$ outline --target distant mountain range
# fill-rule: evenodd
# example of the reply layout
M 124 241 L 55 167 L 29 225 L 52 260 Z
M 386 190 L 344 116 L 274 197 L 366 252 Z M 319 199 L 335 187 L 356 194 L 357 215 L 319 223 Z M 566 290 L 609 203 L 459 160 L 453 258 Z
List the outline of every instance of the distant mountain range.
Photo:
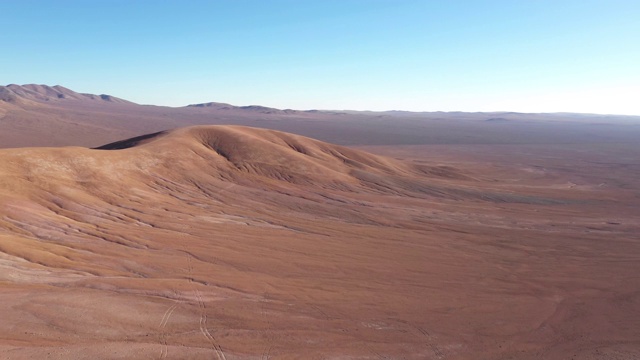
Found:
M 563 113 L 545 114 L 531 114 L 512 112 L 473 113 L 457 112 L 439 112 L 320 110 L 284 110 L 257 105 L 239 106 L 218 102 L 213 102 L 177 107 L 142 105 L 110 95 L 79 93 L 59 85 L 53 86 L 31 84 L 25 85 L 0 86 L 0 148 L 34 146 L 98 146 L 121 139 L 192 125 L 240 125 L 265 128 L 294 133 L 342 145 L 394 145 L 445 144 L 453 141 L 472 144 L 483 143 L 507 143 L 514 140 L 541 143 L 564 136 L 567 141 L 583 141 L 590 137 L 599 141 L 622 141 L 628 136 L 627 131 L 617 129 L 615 134 L 601 130 L 603 125 L 620 124 L 640 124 L 640 116 L 625 116 Z
M 39 102 L 52 102 L 66 100 L 95 101 L 102 101 L 123 104 L 134 104 L 132 102 L 108 95 L 103 94 L 99 95 L 79 93 L 59 85 L 53 86 L 31 84 L 25 85 L 21 85 L 11 84 L 6 86 L 0 86 L 0 101 L 11 103 L 22 103 L 30 101 Z

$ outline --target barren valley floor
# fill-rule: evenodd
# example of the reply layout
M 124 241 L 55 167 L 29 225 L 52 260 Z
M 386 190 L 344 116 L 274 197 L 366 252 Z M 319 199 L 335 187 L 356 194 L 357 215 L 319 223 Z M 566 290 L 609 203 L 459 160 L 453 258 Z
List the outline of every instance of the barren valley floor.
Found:
M 0 150 L 0 274 L 1 290 L 0 358 L 93 359 L 97 358 L 220 359 L 631 359 L 640 357 L 640 285 L 639 268 L 640 147 L 631 143 L 603 144 L 366 146 L 358 148 L 382 157 L 280 133 L 237 127 L 201 127 L 177 131 L 112 147 L 121 150 L 91 150 L 83 148 L 27 148 Z
M 211 103 L 178 108 L 139 105 L 106 95 L 81 94 L 55 85 L 0 86 L 0 148 L 0 187 L 0 358 L 9 359 L 459 359 L 640 359 L 640 240 L 640 128 L 637 117 L 573 114 L 358 112 L 300 111 Z M 291 134 L 234 126 L 185 126 L 235 124 L 285 131 L 349 147 L 333 145 Z M 95 146 L 148 133 L 154 134 L 93 149 L 78 146 Z

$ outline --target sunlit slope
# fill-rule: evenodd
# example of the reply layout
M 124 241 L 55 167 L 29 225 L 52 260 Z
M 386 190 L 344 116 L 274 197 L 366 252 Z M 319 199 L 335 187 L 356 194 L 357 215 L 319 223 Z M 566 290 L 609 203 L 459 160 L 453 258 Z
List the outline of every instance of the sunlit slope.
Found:
M 565 358 L 566 353 L 591 354 L 594 349 L 620 352 L 639 337 L 637 331 L 616 330 L 636 313 L 639 296 L 624 289 L 638 287 L 634 270 L 639 246 L 629 237 L 636 229 L 631 215 L 620 213 L 615 225 L 601 225 L 602 218 L 632 199 L 628 193 L 605 192 L 597 184 L 568 188 L 563 174 L 544 175 L 511 167 L 501 174 L 429 162 L 405 162 L 281 132 L 234 126 L 199 126 L 151 134 L 91 149 L 77 147 L 8 149 L 0 151 L 0 297 L 0 357 L 28 359 L 165 358 L 212 359 L 349 357 L 353 358 L 472 359 L 481 353 L 490 358 Z M 608 226 L 607 241 L 600 240 Z M 588 340 L 575 336 L 587 332 Z
M 438 183 L 441 176 L 428 175 L 428 169 L 282 132 L 230 126 L 203 126 L 158 133 L 103 146 L 99 149 L 73 148 L 27 148 L 0 151 L 0 247 L 3 271 L 0 280 L 9 288 L 19 289 L 32 295 L 7 300 L 18 310 L 5 323 L 28 332 L 36 331 L 41 345 L 16 350 L 22 357 L 40 353 L 42 348 L 77 346 L 93 356 L 107 357 L 105 350 L 129 337 L 126 354 L 173 353 L 171 341 L 176 341 L 179 356 L 224 356 L 219 340 L 212 340 L 206 318 L 215 315 L 218 330 L 230 335 L 223 342 L 227 355 L 265 351 L 272 336 L 282 337 L 282 354 L 296 354 L 305 337 L 327 337 L 349 345 L 350 337 L 341 339 L 341 330 L 327 330 L 319 323 L 329 320 L 322 310 L 308 303 L 346 296 L 353 305 L 372 295 L 365 279 L 379 271 L 378 282 L 397 277 L 386 270 L 396 261 L 375 254 L 398 247 L 392 244 L 372 246 L 379 237 L 406 232 L 395 228 L 411 222 L 404 213 L 393 210 L 413 206 L 411 198 L 430 197 L 429 178 Z M 82 308 L 98 325 L 92 327 L 59 309 Z M 162 311 L 163 302 L 172 310 L 131 322 L 120 315 Z M 9 343 L 19 347 L 28 336 L 11 330 Z M 158 332 L 157 321 L 166 327 L 173 311 L 176 329 Z M 421 259 L 411 256 L 403 261 L 420 267 Z M 380 197 L 391 197 L 390 203 L 378 209 Z M 325 352 L 324 344 L 310 347 L 311 352 Z M 180 335 L 193 325 L 196 335 Z M 35 323 L 22 323 L 22 317 L 34 318 Z M 361 353 L 362 344 L 348 351 Z M 403 294 L 387 294 L 401 301 Z M 241 310 L 257 303 L 259 309 Z M 73 335 L 79 332 L 86 334 L 79 340 Z M 50 322 L 57 323 L 55 331 L 50 331 Z M 404 198 L 409 204 L 394 204 Z M 26 299 L 36 295 L 35 303 Z

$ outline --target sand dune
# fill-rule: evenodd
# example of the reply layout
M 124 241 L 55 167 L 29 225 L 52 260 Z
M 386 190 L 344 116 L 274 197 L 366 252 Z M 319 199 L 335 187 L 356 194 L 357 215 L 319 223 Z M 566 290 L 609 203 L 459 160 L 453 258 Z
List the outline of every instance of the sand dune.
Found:
M 0 86 L 0 146 L 78 145 L 95 147 L 28 147 L 0 150 L 0 259 L 3 309 L 0 313 L 0 358 L 214 358 L 223 359 L 246 358 L 565 359 L 638 358 L 640 283 L 637 276 L 640 174 L 637 126 L 597 116 L 501 113 L 378 113 L 299 111 L 210 103 L 180 108 L 141 106 L 106 95 L 81 94 L 59 86 Z M 359 148 L 333 145 L 307 136 Z
M 407 159 L 400 160 L 276 131 L 236 126 L 197 126 L 151 134 L 90 149 L 77 147 L 0 149 L 0 259 L 3 307 L 0 311 L 0 358 L 152 358 L 227 359 L 256 358 L 557 359 L 637 358 L 640 332 L 635 323 L 640 310 L 636 213 L 638 182 L 606 187 L 622 174 L 638 174 L 637 164 L 609 150 L 625 166 L 596 173 L 565 167 L 546 158 L 544 151 L 521 146 L 505 152 L 483 152 L 482 147 L 460 148 L 449 159 L 444 148 L 376 147 L 368 149 Z M 572 157 L 575 165 L 584 162 L 612 163 L 610 158 L 583 150 Z M 526 159 L 531 151 L 540 154 L 539 164 Z

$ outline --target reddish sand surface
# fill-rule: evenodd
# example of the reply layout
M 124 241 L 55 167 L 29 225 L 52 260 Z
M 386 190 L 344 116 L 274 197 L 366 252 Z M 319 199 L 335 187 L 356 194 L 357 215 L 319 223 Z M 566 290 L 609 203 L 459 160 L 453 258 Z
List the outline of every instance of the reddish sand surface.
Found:
M 603 130 L 592 134 L 592 125 L 581 124 L 577 132 L 542 138 L 558 129 L 555 123 L 536 133 L 537 123 L 522 126 L 532 134 L 530 141 L 511 124 L 493 120 L 476 126 L 464 119 L 459 123 L 425 122 L 422 143 L 385 138 L 381 124 L 359 140 L 360 146 L 343 147 L 292 134 L 239 126 L 197 126 L 162 132 L 91 149 L 79 147 L 0 149 L 0 320 L 0 359 L 299 359 L 640 359 L 640 148 L 633 125 L 602 126 Z M 315 125 L 302 129 L 280 119 L 278 124 L 342 141 L 343 132 Z M 341 128 L 355 132 L 362 115 L 346 115 L 348 124 Z M 391 135 L 416 128 L 392 129 Z M 79 132 L 91 129 L 79 121 Z M 506 141 L 498 134 L 516 134 Z M 361 133 L 371 129 L 361 122 Z M 474 136 L 471 142 L 459 134 Z

